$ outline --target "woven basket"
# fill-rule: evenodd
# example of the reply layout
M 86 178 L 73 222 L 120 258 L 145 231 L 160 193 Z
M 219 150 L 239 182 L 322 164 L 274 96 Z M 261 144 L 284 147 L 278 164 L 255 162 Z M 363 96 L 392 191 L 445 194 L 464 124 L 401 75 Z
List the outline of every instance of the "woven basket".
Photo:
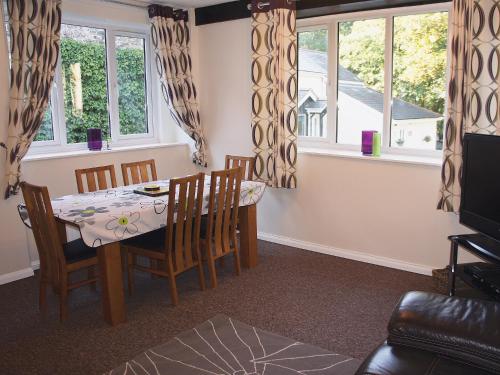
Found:
M 449 266 L 446 267 L 442 269 L 436 269 L 432 270 L 432 274 L 433 288 L 435 292 L 442 294 L 447 294 L 448 288 L 448 278 Z
M 436 269 L 432 270 L 433 289 L 437 293 L 448 295 L 448 278 L 449 266 L 444 267 L 446 268 L 440 269 Z M 455 290 L 462 289 L 468 289 L 468 286 L 458 277 L 456 277 L 455 282 Z

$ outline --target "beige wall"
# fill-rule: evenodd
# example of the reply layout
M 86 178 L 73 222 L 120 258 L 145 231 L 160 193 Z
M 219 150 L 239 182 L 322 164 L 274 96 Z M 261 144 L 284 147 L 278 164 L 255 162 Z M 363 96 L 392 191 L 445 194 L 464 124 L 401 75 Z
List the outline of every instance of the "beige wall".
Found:
M 420 165 L 316 155 L 300 153 L 298 160 L 298 188 L 290 191 L 269 189 L 259 206 L 258 215 L 259 232 L 262 238 L 324 252 L 418 272 L 429 273 L 430 269 L 445 266 L 448 256 L 447 235 L 466 231 L 458 222 L 456 215 L 443 213 L 435 209 L 438 195 L 440 170 L 437 166 Z M 228 153 L 251 154 L 252 149 L 251 132 L 251 78 L 250 19 L 201 26 L 195 29 L 200 64 L 199 75 L 201 86 L 201 107 L 214 168 L 223 167 L 223 156 Z
M 305 154 L 301 153 L 298 160 L 299 188 L 291 191 L 269 189 L 259 206 L 258 226 L 261 237 L 309 249 L 428 274 L 431 268 L 442 267 L 447 261 L 448 235 L 466 230 L 458 224 L 456 217 L 435 210 L 439 180 L 439 167 Z M 193 56 L 197 57 L 195 71 L 199 81 L 201 112 L 208 140 L 212 168 L 222 168 L 225 153 L 252 154 L 250 119 L 251 80 L 250 75 L 251 52 L 250 45 L 250 21 L 245 19 L 193 28 Z M 118 166 L 121 162 L 151 157 L 156 159 L 160 176 L 166 178 L 194 171 L 187 145 L 67 158 L 24 162 L 24 178 L 35 183 L 48 185 L 53 196 L 76 192 L 73 169 L 86 166 L 113 163 Z M 36 252 L 29 252 L 30 235 L 18 219 L 16 209 L 19 196 L 6 201 L 0 200 L 0 283 L 31 275 L 31 262 L 36 260 Z M 166 139 L 184 141 L 187 139 L 164 114 L 161 126 L 173 132 Z M 0 97 L 7 97 L 7 60 L 0 57 Z M 6 124 L 6 101 L 1 101 L 0 113 L 3 132 Z M 77 1 L 64 2 L 74 12 L 78 12 Z M 121 14 L 115 8 L 114 15 Z M 4 51 L 1 37 L 0 48 Z
M 187 174 L 195 170 L 191 161 L 189 146 L 183 143 L 189 140 L 175 125 L 166 109 L 161 95 L 158 90 L 155 96 L 156 102 L 160 107 L 156 119 L 159 123 L 161 140 L 165 142 L 184 142 L 174 147 L 166 147 L 110 153 L 94 153 L 83 156 L 56 159 L 27 161 L 23 163 L 23 179 L 34 183 L 48 186 L 50 194 L 55 196 L 77 192 L 74 177 L 74 169 L 78 168 L 113 163 L 118 169 L 121 162 L 152 158 L 156 160 L 159 177 L 166 178 Z M 36 262 L 38 258 L 33 246 L 32 236 L 18 218 L 17 207 L 21 197 L 17 196 L 6 201 L 0 198 L 0 284 L 32 275 L 31 263 Z M 63 18 L 78 15 L 83 16 L 89 22 L 103 22 L 107 24 L 125 23 L 134 27 L 142 27 L 148 30 L 148 19 L 146 11 L 138 8 L 118 6 L 90 0 L 84 2 L 73 0 L 65 0 L 63 4 Z M 8 98 L 8 63 L 3 26 L 0 30 L 0 98 Z M 8 100 L 0 100 L 0 108 L 1 140 L 5 139 L 8 114 Z M 0 149 L 0 169 L 2 172 L 5 158 L 4 152 Z M 154 69 L 152 73 L 156 80 Z

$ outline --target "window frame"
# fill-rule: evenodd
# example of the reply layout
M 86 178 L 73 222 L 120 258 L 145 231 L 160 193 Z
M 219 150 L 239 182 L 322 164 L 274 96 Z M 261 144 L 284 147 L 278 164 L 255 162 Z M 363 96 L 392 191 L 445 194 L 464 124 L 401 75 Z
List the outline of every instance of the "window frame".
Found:
M 414 15 L 436 12 L 448 11 L 447 56 L 445 82 L 448 82 L 450 62 L 451 40 L 451 18 L 452 2 L 447 2 L 423 5 L 403 7 L 330 15 L 297 20 L 297 33 L 323 29 L 327 30 L 328 45 L 327 56 L 328 60 L 327 109 L 328 117 L 327 121 L 326 138 L 298 136 L 299 147 L 312 148 L 324 148 L 342 151 L 360 151 L 360 145 L 344 144 L 337 143 L 338 113 L 338 52 L 339 40 L 338 27 L 339 23 L 347 21 L 359 21 L 371 19 L 385 19 L 384 82 L 384 103 L 382 145 L 381 150 L 382 154 L 404 155 L 437 158 L 442 158 L 442 150 L 428 150 L 409 148 L 398 148 L 390 146 L 390 140 L 392 116 L 391 109 L 392 105 L 393 55 L 393 25 L 394 17 Z M 445 108 L 447 108 L 447 94 L 445 100 Z
M 333 76 L 332 75 L 332 63 L 330 54 L 331 30 L 331 25 L 327 22 L 314 22 L 310 24 L 305 22 L 310 20 L 308 19 L 304 20 L 297 20 L 298 27 L 297 29 L 297 33 L 304 32 L 322 30 L 327 30 L 328 52 L 327 50 L 328 66 L 327 89 L 327 114 L 329 114 L 330 108 L 336 108 L 331 106 L 337 103 L 332 101 L 334 100 L 331 90 L 334 85 L 332 83 Z M 331 135 L 335 134 L 335 125 L 330 118 L 331 116 L 327 116 L 326 137 L 298 136 L 299 143 L 309 146 L 313 145 L 321 147 L 328 147 L 331 143 L 329 139 Z M 309 126 L 309 118 L 306 119 Z M 300 78 L 298 75 L 297 83 Z M 315 18 L 312 20 L 316 20 L 319 18 Z M 300 24 L 304 22 L 304 26 Z M 297 47 L 297 54 L 299 49 Z M 325 17 L 319 17 L 322 19 Z
M 147 25 L 143 27 L 111 23 L 107 23 L 103 21 L 90 21 L 86 18 L 67 16 L 63 16 L 62 23 L 67 25 L 103 29 L 105 33 L 105 46 L 107 77 L 107 104 L 111 136 L 110 147 L 136 146 L 137 145 L 159 143 L 159 131 L 157 127 L 159 122 L 154 114 L 158 107 L 152 93 L 158 89 L 158 80 L 152 79 L 152 71 L 151 67 L 154 57 L 150 37 L 150 29 Z M 148 133 L 123 135 L 120 134 L 119 121 L 118 91 L 117 73 L 116 46 L 115 40 L 116 36 L 132 37 L 144 39 L 146 114 Z M 68 152 L 87 149 L 87 142 L 67 144 L 67 132 L 64 108 L 64 95 L 62 81 L 62 63 L 59 55 L 51 95 L 52 125 L 55 139 L 51 141 L 34 141 L 28 151 L 28 155 L 62 152 Z M 103 139 L 103 150 L 107 141 Z
M 152 102 L 151 62 L 147 57 L 150 52 L 150 41 L 148 35 L 141 34 L 136 32 L 112 30 L 108 33 L 110 42 L 115 47 L 106 50 L 109 52 L 108 58 L 109 64 L 113 67 L 108 74 L 108 86 L 110 91 L 114 91 L 114 94 L 110 96 L 115 102 L 110 106 L 116 110 L 111 113 L 111 117 L 116 116 L 115 121 L 111 121 L 111 133 L 113 143 L 118 143 L 122 144 L 135 140 L 149 139 L 154 138 L 155 129 L 153 125 L 153 116 L 149 106 Z M 120 131 L 119 112 L 119 98 L 118 75 L 116 52 L 116 37 L 124 37 L 144 39 L 144 56 L 145 80 L 144 84 L 145 90 L 145 107 L 148 133 L 122 135 Z

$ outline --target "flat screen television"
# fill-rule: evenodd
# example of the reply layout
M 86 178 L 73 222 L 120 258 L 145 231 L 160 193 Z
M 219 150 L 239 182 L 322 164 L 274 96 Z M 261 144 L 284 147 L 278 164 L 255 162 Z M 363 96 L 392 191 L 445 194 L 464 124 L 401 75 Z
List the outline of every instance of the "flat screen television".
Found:
M 466 133 L 464 137 L 463 142 L 463 161 L 461 182 L 462 186 L 460 214 L 460 222 L 474 230 L 486 235 L 500 242 L 500 136 L 473 134 Z

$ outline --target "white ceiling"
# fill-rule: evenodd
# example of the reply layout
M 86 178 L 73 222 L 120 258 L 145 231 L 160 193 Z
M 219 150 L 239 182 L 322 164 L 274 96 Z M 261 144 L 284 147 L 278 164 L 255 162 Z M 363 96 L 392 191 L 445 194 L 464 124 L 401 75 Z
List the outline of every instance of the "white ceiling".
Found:
M 202 7 L 211 5 L 218 4 L 230 1 L 231 0 L 107 0 L 110 2 L 121 3 L 142 6 L 146 6 L 150 4 L 154 4 L 169 5 L 174 7 L 185 8 L 191 8 Z

